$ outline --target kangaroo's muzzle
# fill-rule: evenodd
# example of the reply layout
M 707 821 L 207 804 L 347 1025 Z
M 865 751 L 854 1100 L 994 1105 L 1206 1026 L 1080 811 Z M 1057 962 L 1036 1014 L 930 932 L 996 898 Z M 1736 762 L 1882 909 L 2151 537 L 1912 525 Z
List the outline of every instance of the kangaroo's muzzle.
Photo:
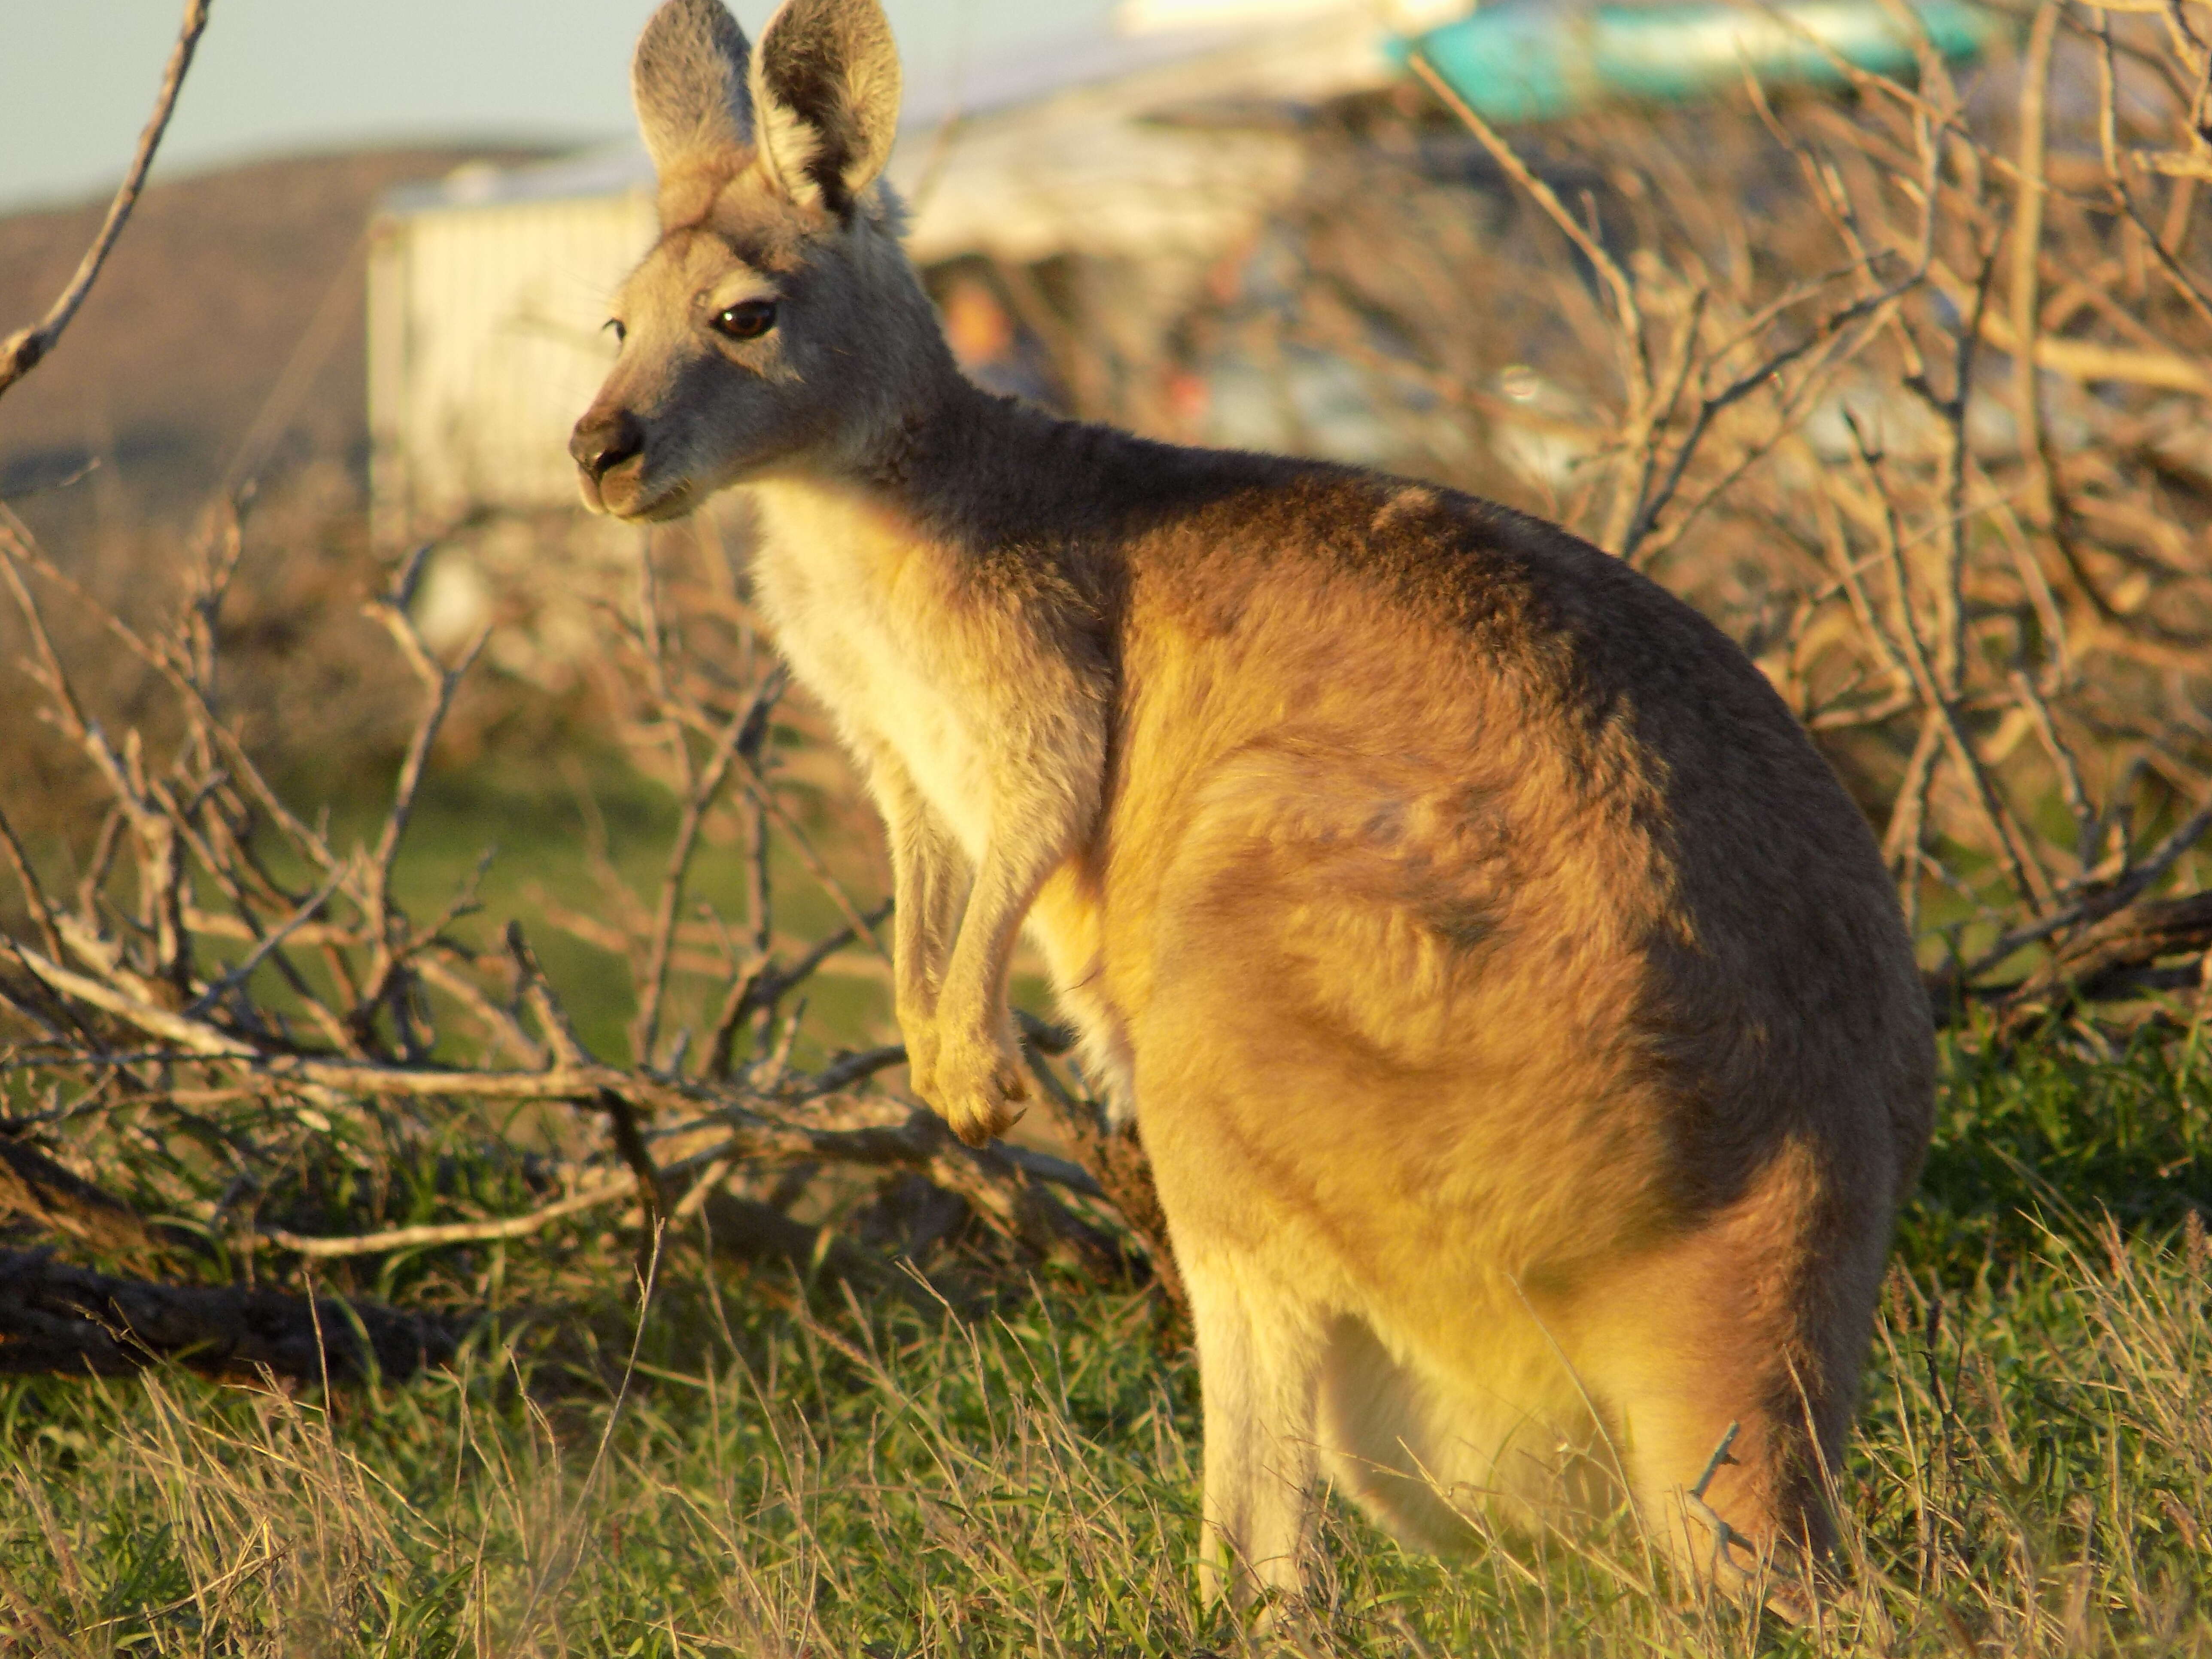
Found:
M 586 505 L 595 511 L 616 511 L 635 493 L 643 471 L 646 434 L 642 424 L 628 409 L 588 411 L 575 425 L 568 447 L 580 471 L 580 485 Z

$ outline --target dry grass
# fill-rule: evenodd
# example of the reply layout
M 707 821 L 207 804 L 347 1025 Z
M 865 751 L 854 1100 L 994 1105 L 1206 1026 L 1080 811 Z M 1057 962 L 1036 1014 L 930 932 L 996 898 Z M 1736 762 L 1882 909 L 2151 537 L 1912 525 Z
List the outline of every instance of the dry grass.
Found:
M 18 1626 L 0 1651 L 51 1654 L 603 1654 L 1191 1655 L 1234 1645 L 1193 1606 L 1187 1559 L 1195 1540 L 1196 1377 L 1187 1358 L 1160 1359 L 1143 1300 L 1050 1285 L 1039 1299 L 974 1322 L 898 1300 L 777 1313 L 686 1244 L 672 1246 L 631 1352 L 623 1340 L 634 1292 L 599 1276 L 587 1238 L 576 1251 L 478 1262 L 515 1311 L 481 1331 L 450 1374 L 326 1401 L 166 1375 L 119 1386 L 19 1380 L 0 1391 L 13 1499 L 0 1509 L 0 1599 Z M 1332 1511 L 1331 1577 L 1317 1606 L 1287 1610 L 1280 1650 L 1317 1655 L 1607 1653 L 2178 1654 L 2212 1651 L 2212 1350 L 2203 1231 L 2129 1237 L 2095 1222 L 1984 1264 L 1911 1254 L 1894 1280 L 1844 1487 L 1852 1580 L 1812 1632 L 1762 1628 L 1736 1608 L 1675 1602 L 1624 1522 L 1598 1538 L 1497 1539 L 1460 1567 L 1403 1555 L 1345 1510 Z M 2094 1110 L 2097 1073 L 2075 1064 L 2063 1110 Z M 520 1310 L 558 1298 L 560 1342 Z

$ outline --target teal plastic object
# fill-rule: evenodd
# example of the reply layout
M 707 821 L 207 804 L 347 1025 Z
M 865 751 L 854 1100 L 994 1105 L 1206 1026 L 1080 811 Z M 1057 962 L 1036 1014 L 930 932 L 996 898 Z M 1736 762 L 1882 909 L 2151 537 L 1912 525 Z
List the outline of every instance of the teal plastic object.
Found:
M 1790 0 L 1770 5 L 1712 3 L 1574 7 L 1534 0 L 1507 0 L 1397 46 L 1401 58 L 1417 52 L 1474 112 L 1494 123 L 1526 123 L 1562 118 L 1608 101 L 1684 102 L 1741 83 L 1747 69 L 1763 83 L 1837 86 L 1847 78 L 1828 54 L 1878 75 L 1907 76 L 1917 63 L 1910 26 L 1877 0 Z M 1958 0 L 1922 0 L 1911 6 L 1935 50 L 1951 61 L 1978 56 L 2005 34 L 2008 26 L 1998 14 Z

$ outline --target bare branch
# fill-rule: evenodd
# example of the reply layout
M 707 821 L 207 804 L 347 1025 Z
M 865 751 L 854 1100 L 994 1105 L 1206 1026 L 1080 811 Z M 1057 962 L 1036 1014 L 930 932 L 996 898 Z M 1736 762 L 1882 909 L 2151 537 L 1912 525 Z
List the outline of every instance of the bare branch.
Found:
M 777 672 L 764 678 L 749 703 L 726 720 L 704 763 L 690 780 L 677 832 L 672 843 L 654 917 L 653 930 L 640 992 L 638 1012 L 631 1029 L 631 1052 L 639 1065 L 651 1066 L 658 1038 L 661 1006 L 686 879 L 707 814 L 720 799 L 734 762 L 757 767 L 769 714 L 782 690 L 783 677 Z
M 209 14 L 210 0 L 187 0 L 179 33 L 166 65 L 154 109 L 143 130 L 133 158 L 93 245 L 83 256 L 71 280 L 40 321 L 0 341 L 0 396 L 37 365 L 53 348 L 82 303 L 129 218 L 166 128 Z
M 137 1212 L 25 1142 L 0 1135 L 0 1215 L 13 1214 L 77 1239 L 110 1255 L 140 1260 L 155 1253 L 147 1226 Z
M 27 905 L 49 956 L 60 957 L 64 948 L 56 926 L 54 908 L 36 877 L 27 854 L 4 812 L 0 812 L 0 842 L 16 876 Z
M 638 1197 L 638 1184 L 632 1175 L 628 1174 L 582 1188 L 556 1201 L 521 1215 L 478 1222 L 414 1225 L 351 1237 L 314 1237 L 300 1235 L 279 1229 L 259 1229 L 257 1238 L 311 1259 L 334 1259 L 435 1246 L 495 1241 L 527 1237 L 555 1221 L 610 1202 Z

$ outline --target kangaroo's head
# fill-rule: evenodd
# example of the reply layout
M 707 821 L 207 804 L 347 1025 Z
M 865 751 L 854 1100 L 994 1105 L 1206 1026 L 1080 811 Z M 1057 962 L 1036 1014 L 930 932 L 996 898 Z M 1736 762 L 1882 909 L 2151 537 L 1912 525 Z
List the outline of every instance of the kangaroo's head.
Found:
M 621 341 L 617 363 L 570 440 L 586 505 L 628 519 L 679 517 L 722 486 L 798 469 L 836 471 L 868 464 L 950 362 L 927 297 L 897 242 L 897 204 L 878 177 L 893 147 L 899 100 L 899 61 L 878 0 L 789 0 L 767 26 L 757 54 L 720 0 L 666 0 L 641 35 L 633 66 L 633 98 L 657 176 L 661 239 L 622 288 L 610 325 Z

